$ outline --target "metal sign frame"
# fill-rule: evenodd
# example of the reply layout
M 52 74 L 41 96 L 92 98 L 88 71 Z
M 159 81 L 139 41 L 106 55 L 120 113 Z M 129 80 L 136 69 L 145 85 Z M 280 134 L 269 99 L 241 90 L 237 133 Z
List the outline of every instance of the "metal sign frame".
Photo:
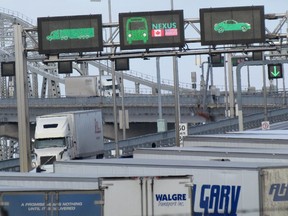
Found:
M 119 20 L 120 42 L 120 46 L 121 50 L 138 49 L 162 48 L 169 47 L 183 47 L 185 43 L 184 30 L 184 19 L 183 10 L 172 10 L 167 11 L 160 11 L 128 13 L 119 13 Z M 158 23 L 153 23 L 153 19 L 156 22 Z M 155 28 L 154 30 L 153 25 Z
M 102 21 L 102 15 L 81 15 L 79 16 L 75 16 L 41 17 L 37 19 L 38 31 L 39 50 L 38 50 L 40 54 L 53 54 L 66 53 L 102 51 L 103 49 Z

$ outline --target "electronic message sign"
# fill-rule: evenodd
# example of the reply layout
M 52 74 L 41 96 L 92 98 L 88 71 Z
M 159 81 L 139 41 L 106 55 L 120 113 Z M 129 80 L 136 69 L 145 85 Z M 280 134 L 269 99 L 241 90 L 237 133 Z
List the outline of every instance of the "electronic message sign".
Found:
M 54 17 L 46 17 L 38 18 L 38 38 L 39 54 L 57 54 L 61 53 L 84 52 L 103 51 L 102 26 L 102 15 L 86 15 L 84 16 L 76 16 Z
M 239 7 L 217 8 L 212 8 L 200 9 L 200 17 L 201 39 L 201 44 L 204 45 L 234 44 L 243 44 L 260 43 L 265 42 L 265 33 L 264 10 L 264 6 L 253 6 L 249 7 Z
M 135 49 L 163 48 L 166 47 L 180 47 L 184 46 L 184 29 L 183 10 L 176 10 L 172 11 L 160 11 L 148 12 L 126 13 L 120 13 L 119 16 L 120 40 L 120 47 L 122 50 Z
M 1 62 L 1 75 L 2 77 L 7 76 L 15 76 L 16 71 L 15 68 L 15 61 L 10 61 L 12 62 Z
M 283 78 L 283 73 L 282 64 L 268 64 L 268 77 L 269 81 L 271 79 L 276 79 Z

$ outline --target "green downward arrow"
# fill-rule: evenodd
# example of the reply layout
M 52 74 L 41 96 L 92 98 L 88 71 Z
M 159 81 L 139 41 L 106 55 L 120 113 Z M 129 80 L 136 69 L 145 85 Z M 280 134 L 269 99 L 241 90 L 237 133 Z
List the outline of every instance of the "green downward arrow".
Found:
M 280 71 L 277 71 L 277 66 L 272 67 L 275 69 L 270 73 L 275 77 L 277 77 L 279 75 Z

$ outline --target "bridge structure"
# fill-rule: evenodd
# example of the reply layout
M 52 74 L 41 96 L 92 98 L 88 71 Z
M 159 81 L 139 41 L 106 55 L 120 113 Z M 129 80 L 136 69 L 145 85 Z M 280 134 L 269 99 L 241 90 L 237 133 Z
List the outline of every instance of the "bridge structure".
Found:
M 29 111 L 30 120 L 32 127 L 37 115 L 70 110 L 89 109 L 102 109 L 106 131 L 113 131 L 113 100 L 109 98 L 68 98 L 63 95 L 61 86 L 65 84 L 64 79 L 66 75 L 59 75 L 57 71 L 57 64 L 37 52 L 37 29 L 33 22 L 22 14 L 2 8 L 0 8 L 0 62 L 14 61 L 15 57 L 13 24 L 20 24 L 25 30 L 25 38 L 27 55 Z M 112 35 L 103 42 L 107 50 L 99 57 L 89 54 L 83 56 L 67 55 L 62 56 L 63 61 L 74 59 L 73 68 L 80 75 L 89 75 L 89 67 L 97 68 L 100 72 L 109 74 L 113 71 L 110 65 L 106 64 L 101 60 L 112 60 L 123 57 L 143 58 L 192 55 L 223 53 L 245 53 L 262 50 L 267 58 L 278 59 L 287 59 L 287 33 L 283 33 L 282 29 L 287 23 L 287 13 L 282 14 L 269 14 L 265 15 L 266 22 L 278 20 L 278 23 L 270 29 L 266 28 L 267 43 L 256 46 L 247 46 L 239 45 L 232 47 L 223 47 L 216 49 L 206 48 L 190 49 L 188 44 L 196 44 L 200 42 L 199 18 L 185 18 L 185 31 L 194 32 L 186 34 L 192 37 L 184 39 L 188 47 L 184 50 L 166 50 L 128 53 L 120 52 L 112 54 L 108 50 L 114 46 L 119 46 L 119 28 L 117 23 L 105 23 L 102 27 L 112 29 Z M 129 110 L 130 134 L 127 138 L 131 138 L 157 132 L 156 122 L 158 117 L 159 103 L 158 90 L 159 86 L 156 79 L 151 79 L 151 76 L 132 71 L 116 72 L 116 78 L 129 81 L 135 83 L 135 91 L 126 93 L 124 99 L 124 108 Z M 205 122 L 206 127 L 211 121 L 216 129 L 215 121 L 236 119 L 234 115 L 230 116 L 229 111 L 236 109 L 228 103 L 228 98 L 233 96 L 223 92 L 216 93 L 208 89 L 208 76 L 209 72 L 207 68 L 207 77 L 200 89 L 195 89 L 191 83 L 179 83 L 181 119 L 190 124 L 191 128 Z M 17 153 L 18 146 L 17 139 L 17 110 L 15 77 L 0 77 L 0 120 L 1 149 L 2 153 L 0 159 L 8 159 Z M 264 108 L 269 111 L 286 108 L 287 98 L 285 89 L 280 91 L 272 86 L 264 96 L 264 91 L 256 92 L 255 91 L 242 93 L 243 112 L 247 115 L 262 113 Z M 168 95 L 161 95 L 162 101 L 163 117 L 168 121 L 168 129 L 173 129 L 175 125 L 175 106 L 174 95 L 175 87 L 172 81 L 160 80 L 161 91 L 165 91 Z M 151 88 L 150 94 L 140 94 L 139 85 Z M 113 133 L 107 133 L 105 138 L 113 140 Z M 120 107 L 122 98 L 117 98 L 116 103 Z

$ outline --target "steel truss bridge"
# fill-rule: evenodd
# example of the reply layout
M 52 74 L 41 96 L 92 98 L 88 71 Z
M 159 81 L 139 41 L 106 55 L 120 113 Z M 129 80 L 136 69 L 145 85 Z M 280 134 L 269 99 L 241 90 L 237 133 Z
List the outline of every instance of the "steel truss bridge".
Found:
M 39 55 L 37 51 L 37 31 L 36 27 L 30 19 L 20 13 L 2 8 L 0 8 L 0 62 L 13 61 L 15 58 L 13 25 L 20 24 L 24 29 L 25 44 L 28 62 L 27 61 L 28 74 L 27 78 L 28 82 L 28 92 L 31 120 L 38 114 L 43 114 L 40 112 L 57 111 L 71 109 L 100 108 L 107 107 L 105 115 L 107 123 L 113 122 L 112 113 L 112 101 L 106 98 L 74 99 L 62 98 L 60 85 L 64 85 L 64 76 L 57 73 L 57 65 L 55 62 L 55 56 L 47 56 Z M 265 14 L 266 32 L 266 43 L 255 45 L 235 45 L 227 47 L 213 47 L 199 48 L 200 36 L 200 22 L 198 18 L 185 18 L 185 24 L 186 46 L 178 49 L 168 49 L 154 50 L 123 52 L 118 50 L 119 44 L 119 28 L 118 23 L 104 23 L 102 27 L 111 30 L 112 34 L 104 42 L 105 49 L 102 53 L 60 54 L 58 61 L 74 60 L 73 68 L 81 75 L 89 75 L 89 66 L 99 69 L 99 73 L 112 73 L 111 66 L 104 64 L 101 60 L 114 60 L 118 58 L 140 58 L 145 59 L 153 57 L 196 55 L 220 53 L 247 53 L 255 51 L 263 51 L 267 57 L 274 59 L 286 59 L 287 53 L 287 32 L 282 30 L 287 23 L 287 13 L 282 14 Z M 140 96 L 139 85 L 146 86 L 151 88 L 152 95 L 156 95 L 158 86 L 156 80 L 147 79 L 148 76 L 131 71 L 124 71 L 122 79 L 136 83 L 134 92 L 137 96 L 125 98 L 125 106 L 131 108 L 132 118 L 135 121 L 155 121 L 155 113 L 157 113 L 157 97 L 153 97 L 149 95 Z M 204 86 L 204 92 L 208 94 L 207 101 L 203 101 L 199 95 L 203 95 L 202 91 L 196 91 L 192 88 L 192 84 L 179 84 L 180 95 L 180 99 L 182 115 L 187 118 L 190 116 L 192 122 L 200 122 L 208 116 L 199 115 L 195 118 L 191 118 L 196 113 L 200 113 L 199 109 L 199 104 L 207 103 L 211 113 L 216 116 L 225 118 L 224 110 L 227 110 L 227 104 L 223 95 L 218 96 L 217 101 L 212 98 L 212 103 L 207 89 L 208 85 Z M 2 124 L 7 123 L 16 122 L 16 114 L 15 92 L 16 86 L 14 77 L 0 77 L 0 105 L 1 109 L 0 116 L 0 120 Z M 243 110 L 247 106 L 251 112 L 260 112 L 263 108 L 264 104 L 262 103 L 263 95 L 254 93 L 243 97 Z M 268 96 L 268 110 L 276 108 L 286 107 L 286 93 L 284 97 L 282 92 L 275 91 Z M 0 144 L 3 153 L 0 159 L 6 159 L 11 158 L 17 148 L 15 140 L 3 137 Z M 174 109 L 173 96 L 169 95 L 167 101 L 163 100 L 164 112 L 169 116 L 167 121 L 173 123 L 173 113 Z M 162 79 L 161 84 L 162 90 L 171 92 L 173 95 L 174 89 L 173 82 L 167 83 Z M 122 77 L 122 73 L 116 71 L 116 78 Z M 147 113 L 150 117 L 144 116 L 140 117 L 142 113 Z M 185 103 L 183 98 L 188 98 L 189 104 Z M 138 105 L 133 110 L 131 104 Z M 5 133 L 6 129 L 0 129 Z M 145 104 L 140 102 L 145 100 Z

